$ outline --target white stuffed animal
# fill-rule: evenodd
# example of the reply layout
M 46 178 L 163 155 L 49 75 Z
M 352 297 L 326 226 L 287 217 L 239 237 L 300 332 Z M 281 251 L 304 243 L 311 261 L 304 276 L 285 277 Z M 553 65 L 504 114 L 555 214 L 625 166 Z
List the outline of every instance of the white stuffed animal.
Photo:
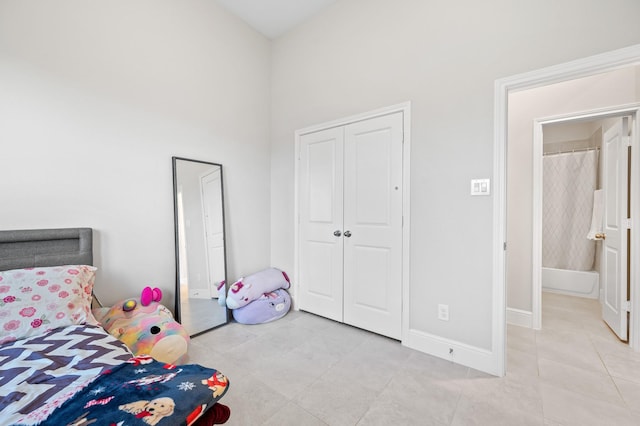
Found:
M 286 273 L 276 268 L 269 268 L 240 279 L 233 284 L 229 289 L 226 300 L 226 304 L 229 309 L 236 309 L 242 307 L 259 298 L 265 293 L 269 293 L 281 288 L 287 290 L 290 286 L 290 281 Z

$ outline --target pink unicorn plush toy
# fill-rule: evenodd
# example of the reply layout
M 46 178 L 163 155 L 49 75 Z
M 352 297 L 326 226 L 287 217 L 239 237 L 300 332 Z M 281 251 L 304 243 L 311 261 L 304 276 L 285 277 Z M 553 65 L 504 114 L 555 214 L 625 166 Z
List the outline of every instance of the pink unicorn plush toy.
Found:
M 126 344 L 134 355 L 149 355 L 159 361 L 169 364 L 180 364 L 186 360 L 188 349 L 189 335 L 182 325 L 175 321 L 170 311 L 158 302 L 162 293 L 151 291 L 151 297 L 145 287 L 141 299 L 135 298 L 126 300 L 116 303 L 113 307 L 94 310 L 94 314 L 105 330 Z
M 263 294 L 272 292 L 278 289 L 288 289 L 290 286 L 290 281 L 286 273 L 276 268 L 269 268 L 240 279 L 233 284 L 229 289 L 226 300 L 227 308 L 234 309 L 240 308 L 261 297 Z

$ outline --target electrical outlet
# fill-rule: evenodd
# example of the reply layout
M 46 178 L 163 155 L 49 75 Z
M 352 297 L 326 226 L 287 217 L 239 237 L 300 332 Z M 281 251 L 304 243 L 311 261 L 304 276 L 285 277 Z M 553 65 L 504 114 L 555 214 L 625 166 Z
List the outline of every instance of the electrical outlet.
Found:
M 439 320 L 448 321 L 449 319 L 449 305 L 442 304 L 438 304 L 438 318 Z

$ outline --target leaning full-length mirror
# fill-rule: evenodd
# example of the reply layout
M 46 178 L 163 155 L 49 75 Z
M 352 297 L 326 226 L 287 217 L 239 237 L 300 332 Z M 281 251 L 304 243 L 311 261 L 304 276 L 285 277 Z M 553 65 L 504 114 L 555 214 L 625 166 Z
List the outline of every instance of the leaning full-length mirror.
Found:
M 218 297 L 225 291 L 226 271 L 224 209 L 222 171 L 222 165 L 202 161 L 173 157 L 174 200 L 176 254 L 176 318 L 192 336 L 226 323 L 228 319 L 228 314 L 224 300 Z

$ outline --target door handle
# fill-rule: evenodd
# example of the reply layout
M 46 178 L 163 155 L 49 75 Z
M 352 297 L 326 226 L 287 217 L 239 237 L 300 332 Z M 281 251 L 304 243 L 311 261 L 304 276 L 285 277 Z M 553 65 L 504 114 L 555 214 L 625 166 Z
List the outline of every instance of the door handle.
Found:
M 595 239 L 598 240 L 605 240 L 606 238 L 606 234 L 604 233 L 596 233 L 595 235 Z M 346 233 L 345 234 L 346 236 Z
M 334 236 L 339 237 L 342 235 L 341 231 L 339 230 L 335 230 L 333 233 Z
M 344 232 L 344 236 L 348 238 L 351 237 L 352 233 L 351 235 L 351 232 L 348 230 Z

